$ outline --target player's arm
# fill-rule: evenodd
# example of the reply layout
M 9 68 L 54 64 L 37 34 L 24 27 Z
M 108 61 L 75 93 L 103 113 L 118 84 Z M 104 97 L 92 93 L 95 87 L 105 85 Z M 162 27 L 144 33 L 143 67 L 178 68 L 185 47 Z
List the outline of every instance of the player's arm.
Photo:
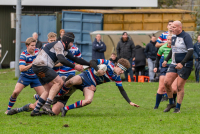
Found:
M 161 43 L 157 42 L 155 46 L 156 47 L 158 48 L 164 45 L 166 43 Z
M 19 69 L 21 73 L 22 72 L 29 70 L 32 66 L 32 63 L 26 66 L 24 65 L 19 65 Z
M 90 67 L 94 68 L 94 69 L 99 75 L 100 76 L 104 75 L 106 73 L 102 70 L 99 70 L 98 65 L 97 67 L 98 63 L 98 60 L 91 60 L 90 63 Z
M 90 66 L 90 63 L 81 58 L 76 57 L 75 58 L 71 52 L 67 52 L 69 53 L 66 55 L 67 58 L 79 64 L 84 65 Z
M 28 65 L 26 65 L 26 56 L 22 54 L 20 55 L 19 66 L 19 70 L 22 72 L 26 71 L 32 67 L 32 63 Z
M 119 89 L 121 94 L 128 103 L 133 106 L 138 107 L 140 106 L 136 104 L 132 102 L 131 102 L 126 92 L 123 87 L 124 86 L 118 86 L 118 90 Z
M 161 48 L 163 47 L 159 48 L 156 58 L 155 69 L 154 67 L 154 72 L 157 72 L 157 70 L 159 67 L 160 60 L 163 52 L 162 51 L 163 49 Z
M 58 63 L 53 67 L 59 67 L 64 65 L 62 64 L 61 64 L 60 62 Z

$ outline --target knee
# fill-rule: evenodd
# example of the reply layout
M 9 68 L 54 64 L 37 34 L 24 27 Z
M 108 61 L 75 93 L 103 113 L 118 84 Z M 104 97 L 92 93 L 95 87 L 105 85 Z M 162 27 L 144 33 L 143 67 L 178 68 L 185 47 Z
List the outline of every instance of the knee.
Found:
M 65 86 L 68 87 L 72 86 L 73 85 L 73 81 L 71 80 L 69 80 L 65 82 Z
M 85 101 L 85 105 L 88 105 L 92 103 L 92 99 L 89 99 Z
M 178 93 L 179 92 L 183 91 L 182 87 L 178 85 L 177 88 Z
M 168 81 L 164 81 L 164 84 L 166 88 L 170 88 L 171 85 L 170 84 Z
M 17 98 L 17 97 L 19 94 L 19 92 L 14 91 L 12 95 L 13 98 Z

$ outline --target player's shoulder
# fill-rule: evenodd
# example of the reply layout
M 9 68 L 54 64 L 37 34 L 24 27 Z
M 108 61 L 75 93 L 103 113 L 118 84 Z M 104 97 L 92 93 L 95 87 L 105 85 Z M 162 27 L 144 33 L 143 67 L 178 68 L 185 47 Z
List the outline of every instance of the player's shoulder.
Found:
M 28 55 L 27 49 L 25 50 L 20 54 L 26 56 Z

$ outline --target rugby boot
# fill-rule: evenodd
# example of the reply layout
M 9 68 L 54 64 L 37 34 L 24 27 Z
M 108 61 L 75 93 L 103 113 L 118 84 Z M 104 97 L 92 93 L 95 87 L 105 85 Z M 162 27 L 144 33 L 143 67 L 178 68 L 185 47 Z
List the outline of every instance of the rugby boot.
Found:
M 163 96 L 161 100 L 161 102 L 166 101 L 168 101 L 168 97 L 167 96 Z
M 61 111 L 61 115 L 62 117 L 66 116 L 67 111 L 65 110 L 63 109 L 65 108 L 61 108 L 60 111 Z
M 166 110 L 165 108 L 164 112 L 169 112 L 171 108 L 173 108 L 177 106 L 174 104 L 168 104 Z
M 158 109 L 157 105 L 156 107 L 155 105 L 154 109 Z
M 17 108 L 16 108 L 9 110 L 7 113 L 7 115 L 13 115 L 17 113 L 18 113 L 18 112 Z
M 39 112 L 35 113 L 33 110 L 30 115 L 33 116 L 41 116 L 41 113 Z
M 180 113 L 180 109 L 179 108 L 175 108 L 174 112 L 172 113 Z
M 52 110 L 50 105 L 44 104 L 42 108 L 44 112 L 45 111 L 47 112 L 52 116 L 56 114 L 52 111 Z

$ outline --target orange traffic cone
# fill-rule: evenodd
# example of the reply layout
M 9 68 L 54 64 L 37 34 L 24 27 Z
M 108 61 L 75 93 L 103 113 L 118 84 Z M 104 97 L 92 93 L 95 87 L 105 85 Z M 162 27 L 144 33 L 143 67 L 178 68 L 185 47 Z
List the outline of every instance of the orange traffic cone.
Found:
M 128 82 L 131 82 L 131 78 L 129 74 L 128 77 Z

